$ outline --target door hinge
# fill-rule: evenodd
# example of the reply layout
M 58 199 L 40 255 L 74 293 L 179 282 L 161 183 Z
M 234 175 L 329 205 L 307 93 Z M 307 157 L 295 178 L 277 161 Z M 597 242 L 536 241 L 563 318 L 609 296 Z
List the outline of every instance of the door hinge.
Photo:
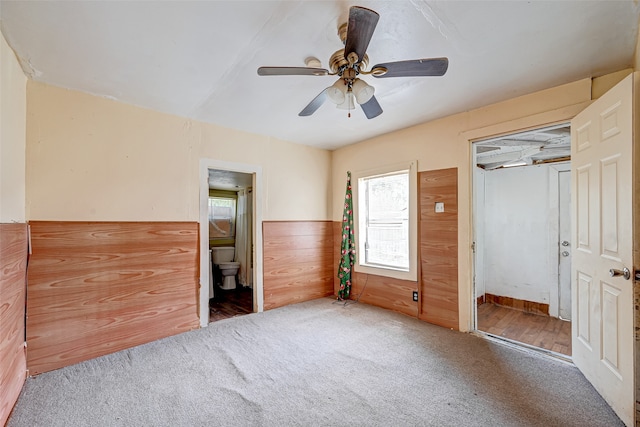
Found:
M 472 252 L 475 253 L 476 249 L 476 242 L 472 242 L 471 247 Z

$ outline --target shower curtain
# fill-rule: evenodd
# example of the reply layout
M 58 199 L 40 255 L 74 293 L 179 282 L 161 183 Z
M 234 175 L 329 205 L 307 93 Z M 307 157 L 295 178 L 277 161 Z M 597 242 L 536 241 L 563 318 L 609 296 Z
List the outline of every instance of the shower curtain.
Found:
M 240 268 L 238 274 L 239 281 L 242 286 L 251 287 L 253 286 L 252 264 L 252 189 L 242 190 L 238 191 L 237 206 L 236 233 L 236 245 L 235 247 L 236 261 L 240 263 Z

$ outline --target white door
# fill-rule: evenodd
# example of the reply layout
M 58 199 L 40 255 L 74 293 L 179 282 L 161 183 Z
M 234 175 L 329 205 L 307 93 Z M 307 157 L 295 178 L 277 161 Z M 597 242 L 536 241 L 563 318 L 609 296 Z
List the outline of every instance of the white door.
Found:
M 572 250 L 571 245 L 571 230 L 570 221 L 571 215 L 570 208 L 571 188 L 570 171 L 559 171 L 558 176 L 559 212 L 559 242 L 558 247 L 559 263 L 558 276 L 559 298 L 559 317 L 564 320 L 571 320 L 571 254 Z
M 632 127 L 633 75 L 630 75 L 578 115 L 572 122 L 572 253 L 572 357 L 575 364 L 628 426 L 634 423 L 634 378 L 633 281 L 617 274 L 625 268 L 633 270 L 632 235 Z

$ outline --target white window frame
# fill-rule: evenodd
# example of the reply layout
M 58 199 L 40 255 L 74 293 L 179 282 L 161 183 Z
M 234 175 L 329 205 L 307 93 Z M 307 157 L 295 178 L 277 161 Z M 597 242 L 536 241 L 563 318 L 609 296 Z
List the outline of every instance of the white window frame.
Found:
M 418 263 L 417 242 L 417 226 L 418 222 L 417 199 L 417 161 L 409 161 L 396 164 L 379 167 L 362 171 L 357 171 L 352 174 L 352 179 L 354 218 L 354 228 L 357 251 L 357 260 L 354 268 L 356 272 L 394 278 L 402 280 L 417 281 L 417 267 Z M 360 203 L 362 203 L 360 195 L 360 180 L 373 177 L 393 174 L 408 170 L 409 178 L 409 219 L 408 223 L 409 227 L 409 270 L 403 270 L 390 267 L 368 265 L 364 264 L 364 255 L 363 250 L 364 244 L 360 238 Z
M 223 237 L 215 237 L 210 236 L 210 243 L 214 244 L 218 243 L 219 246 L 221 242 L 222 243 L 231 245 L 235 245 L 236 233 L 237 209 L 237 195 L 233 196 L 232 195 L 218 194 L 209 194 L 209 199 L 208 203 L 209 207 L 209 222 L 212 222 L 211 204 L 212 199 L 218 199 L 229 200 L 233 201 L 232 215 L 229 219 L 230 225 L 230 235 Z

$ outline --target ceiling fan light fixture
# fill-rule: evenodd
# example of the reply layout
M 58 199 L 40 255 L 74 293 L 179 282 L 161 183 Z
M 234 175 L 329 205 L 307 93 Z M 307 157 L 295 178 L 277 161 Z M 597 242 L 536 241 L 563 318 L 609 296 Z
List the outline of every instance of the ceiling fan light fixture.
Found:
M 331 101 L 338 105 L 344 103 L 347 90 L 347 86 L 343 80 L 344 79 L 338 79 L 334 84 L 327 89 L 327 95 Z
M 352 91 L 348 91 L 346 94 L 344 101 L 342 103 L 335 105 L 339 109 L 347 110 L 351 110 L 355 109 L 354 96 L 354 95 Z
M 375 92 L 375 88 L 371 86 L 364 81 L 358 78 L 356 78 L 352 86 L 353 93 L 358 104 L 362 105 L 369 101 L 373 97 Z

